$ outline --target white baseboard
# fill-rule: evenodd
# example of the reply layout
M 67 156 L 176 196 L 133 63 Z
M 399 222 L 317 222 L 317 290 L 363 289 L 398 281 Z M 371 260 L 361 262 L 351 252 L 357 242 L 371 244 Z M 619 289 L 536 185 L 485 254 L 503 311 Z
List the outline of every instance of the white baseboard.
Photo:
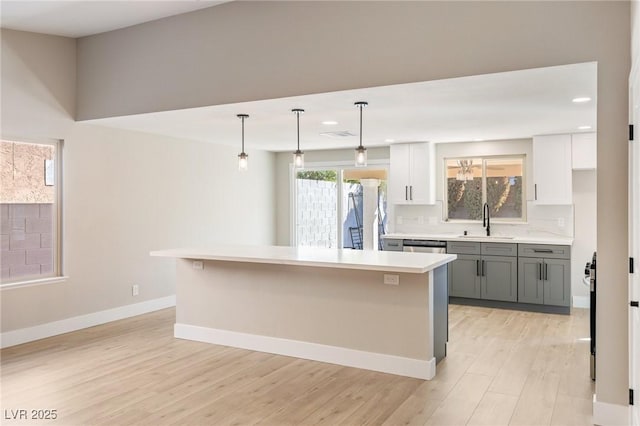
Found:
M 176 296 L 172 295 L 139 303 L 127 305 L 115 308 L 79 316 L 26 328 L 5 332 L 0 334 L 0 348 L 4 348 L 45 338 L 74 331 L 122 319 L 175 306 L 176 302 Z
M 431 380 L 435 375 L 436 369 L 436 359 L 422 360 L 357 350 L 301 341 L 222 330 L 177 323 L 174 328 L 174 337 L 179 338 L 282 355 L 365 369 L 415 378 Z
M 592 420 L 594 425 L 605 426 L 622 426 L 631 424 L 631 407 L 627 405 L 621 405 L 602 402 L 597 401 L 596 395 L 594 393 L 593 400 L 593 416 Z
M 576 308 L 584 308 L 589 309 L 590 307 L 590 297 L 588 296 L 572 296 L 573 301 L 572 302 L 573 307 Z

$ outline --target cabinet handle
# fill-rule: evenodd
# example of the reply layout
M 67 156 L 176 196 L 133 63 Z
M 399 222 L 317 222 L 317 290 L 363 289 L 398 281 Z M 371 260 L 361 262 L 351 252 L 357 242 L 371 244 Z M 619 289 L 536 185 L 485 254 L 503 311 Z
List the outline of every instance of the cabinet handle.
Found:
M 545 263 L 544 266 L 544 280 L 548 281 L 548 264 Z
M 476 274 L 477 276 L 481 276 L 480 267 L 480 261 L 478 260 L 476 260 Z
M 410 200 L 413 200 L 412 186 L 409 186 L 410 196 Z
M 553 253 L 553 250 L 551 249 L 534 249 L 533 252 L 536 253 Z
M 538 280 L 539 279 L 541 282 L 542 278 L 542 265 L 541 263 L 537 263 Z
M 405 200 L 409 201 L 407 200 L 409 199 L 408 197 L 408 186 L 405 186 Z
M 534 184 L 534 200 L 537 200 L 537 184 Z
M 486 276 L 485 264 L 485 260 L 482 260 L 481 263 L 481 276 Z

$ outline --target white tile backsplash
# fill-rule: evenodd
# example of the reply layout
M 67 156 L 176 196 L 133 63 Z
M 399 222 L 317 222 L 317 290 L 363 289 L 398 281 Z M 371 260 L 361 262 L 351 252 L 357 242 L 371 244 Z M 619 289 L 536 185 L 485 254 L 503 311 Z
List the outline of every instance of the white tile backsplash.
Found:
M 574 215 L 573 206 L 569 205 L 558 206 L 540 205 L 528 201 L 527 206 L 527 221 L 522 223 L 501 223 L 495 220 L 491 221 L 491 235 L 522 236 L 553 236 L 574 237 Z M 462 233 L 467 230 L 470 235 L 483 235 L 486 231 L 482 226 L 482 222 L 451 222 L 443 221 L 443 210 L 441 201 L 437 201 L 435 205 L 408 206 L 404 205 L 393 206 L 391 217 L 396 217 L 390 231 L 396 233 Z

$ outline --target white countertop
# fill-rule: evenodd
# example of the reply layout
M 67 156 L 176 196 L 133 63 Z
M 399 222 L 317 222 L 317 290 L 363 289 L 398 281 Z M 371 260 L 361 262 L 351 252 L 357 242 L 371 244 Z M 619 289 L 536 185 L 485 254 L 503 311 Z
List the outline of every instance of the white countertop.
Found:
M 422 233 L 391 233 L 383 236 L 382 238 L 397 239 L 432 240 L 455 241 L 490 242 L 530 244 L 573 245 L 573 239 L 569 237 L 553 236 L 517 236 L 506 238 L 498 235 L 489 237 L 481 235 L 475 235 L 463 236 L 459 233 L 426 234 Z
M 211 260 L 305 266 L 321 267 L 406 273 L 424 273 L 455 260 L 457 256 L 453 254 L 413 253 L 344 249 L 346 250 L 333 249 L 280 246 L 231 246 L 222 245 L 205 248 L 185 248 L 151 251 L 152 256 L 193 259 L 198 260 Z

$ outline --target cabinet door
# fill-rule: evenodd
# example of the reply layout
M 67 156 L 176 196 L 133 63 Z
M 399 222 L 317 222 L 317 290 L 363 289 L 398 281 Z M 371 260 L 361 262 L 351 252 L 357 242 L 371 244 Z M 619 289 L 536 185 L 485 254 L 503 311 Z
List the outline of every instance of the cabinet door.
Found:
M 544 305 L 570 306 L 570 260 L 544 259 L 543 269 L 544 297 Z
M 543 293 L 543 287 L 541 277 L 541 271 L 543 263 L 542 259 L 534 258 L 519 258 L 518 263 L 518 302 L 523 303 L 542 304 L 544 300 Z
M 538 204 L 544 204 L 557 205 L 572 204 L 572 179 L 571 146 L 571 135 L 550 135 L 533 137 L 534 200 Z
M 481 258 L 481 298 L 484 299 L 515 302 L 517 301 L 517 282 L 518 278 L 517 273 L 517 257 L 490 256 L 486 256 Z
M 388 188 L 388 198 L 392 204 L 409 204 L 410 166 L 409 168 L 410 144 L 397 144 L 390 146 L 390 162 Z
M 456 297 L 473 298 L 480 299 L 480 257 L 469 255 L 458 255 L 457 259 L 449 263 L 449 295 Z
M 435 204 L 435 154 L 434 145 L 430 143 L 416 143 L 410 145 L 410 153 L 409 162 L 410 168 L 409 199 L 412 204 Z

